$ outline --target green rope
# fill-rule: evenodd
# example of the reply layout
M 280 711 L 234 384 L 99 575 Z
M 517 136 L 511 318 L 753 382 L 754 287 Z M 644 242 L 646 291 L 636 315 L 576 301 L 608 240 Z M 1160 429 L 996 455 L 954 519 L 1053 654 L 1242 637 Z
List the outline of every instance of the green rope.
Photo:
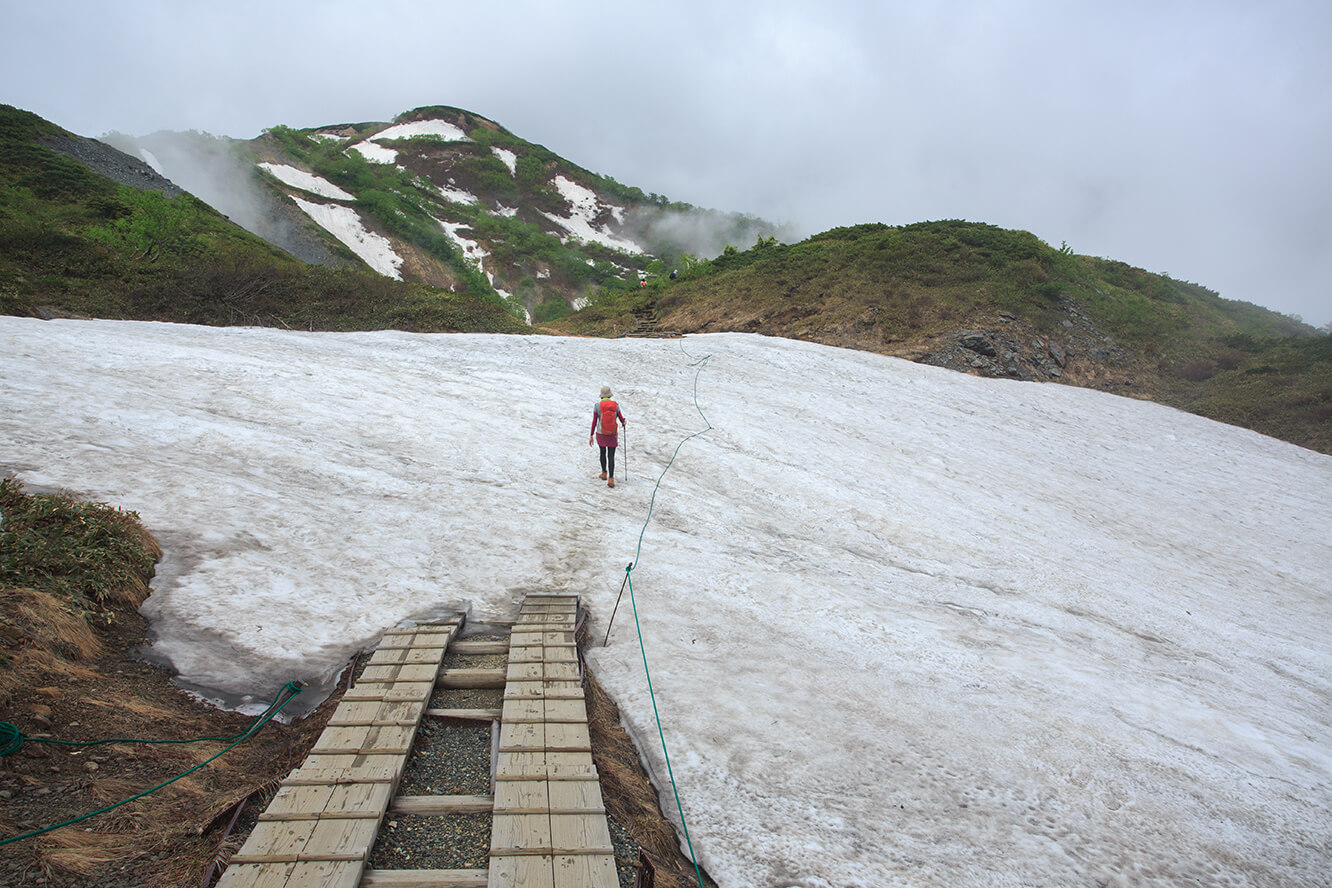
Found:
M 650 676 L 632 584 L 631 573 L 633 568 L 630 566 L 625 569 L 635 620 L 650 696 L 652 703 L 668 773 L 692 862 L 695 868 L 699 886 L 703 888 L 703 883 L 690 837 L 676 784 L 671 767 L 665 739 Z
M 272 702 L 249 729 L 233 738 L 198 738 L 180 741 L 130 740 L 110 740 L 81 742 L 51 741 L 46 738 L 25 738 L 33 742 L 53 742 L 65 745 L 93 745 L 112 742 L 163 743 L 182 743 L 215 740 L 223 742 L 234 739 L 231 745 L 197 765 L 158 785 L 121 801 L 66 821 L 23 834 L 0 840 L 0 846 L 39 835 L 86 820 L 146 796 L 196 771 L 228 752 L 253 735 L 286 707 L 301 691 L 299 682 L 288 682 L 279 691 Z M 19 738 L 13 751 L 23 744 L 23 734 L 8 723 L 0 723 L 7 726 L 0 734 L 2 736 L 15 735 Z M 289 694 L 284 700 L 283 694 Z M 7 751 L 10 744 L 6 744 Z
M 648 514 L 639 535 L 635 557 L 632 567 L 637 565 L 641 552 L 643 538 L 651 518 L 655 502 L 655 498 L 666 473 L 670 469 L 684 444 L 693 438 L 705 433 L 713 428 L 698 403 L 698 380 L 711 355 L 706 355 L 700 358 L 695 358 L 684 351 L 682 341 L 679 348 L 693 363 L 689 365 L 698 367 L 694 380 L 693 393 L 693 404 L 706 425 L 705 428 L 682 439 L 675 449 L 670 460 L 659 476 L 650 498 Z
M 698 368 L 694 378 L 693 395 L 694 406 L 705 423 L 705 428 L 686 437 L 678 444 L 670 460 L 658 478 L 650 499 L 648 513 L 639 536 L 634 561 L 626 567 L 626 576 L 645 673 L 668 774 L 692 862 L 694 866 L 699 886 L 703 888 L 703 882 L 690 837 L 678 790 L 673 775 L 651 678 L 633 589 L 631 573 L 640 560 L 643 538 L 652 515 L 656 496 L 666 472 L 670 469 L 684 444 L 693 438 L 705 433 L 713 428 L 698 403 L 698 380 L 711 355 L 695 358 L 684 350 L 682 340 L 679 348 L 692 361 L 690 365 Z

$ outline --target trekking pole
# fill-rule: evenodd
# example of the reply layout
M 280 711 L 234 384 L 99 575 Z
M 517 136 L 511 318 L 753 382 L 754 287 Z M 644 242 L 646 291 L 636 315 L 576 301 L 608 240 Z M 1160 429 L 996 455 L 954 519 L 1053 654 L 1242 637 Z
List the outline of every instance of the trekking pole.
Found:
M 624 464 L 624 477 L 626 481 L 627 479 L 627 425 L 622 423 L 622 430 L 624 433 L 625 441 Z

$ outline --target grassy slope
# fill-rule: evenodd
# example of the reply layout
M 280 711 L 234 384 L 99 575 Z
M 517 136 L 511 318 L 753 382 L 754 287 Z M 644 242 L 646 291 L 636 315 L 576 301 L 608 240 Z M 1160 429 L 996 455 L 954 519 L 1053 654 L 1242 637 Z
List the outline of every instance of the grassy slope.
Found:
M 678 282 L 656 281 L 651 287 L 663 327 L 684 332 L 735 330 L 790 337 L 932 361 L 954 344 L 960 330 L 991 331 L 1026 344 L 1062 341 L 1070 353 L 1061 381 L 1133 393 L 1325 452 L 1332 452 L 1332 339 L 1292 319 L 1250 304 L 1225 300 L 1205 288 L 1110 261 L 1053 249 L 1028 233 L 975 223 L 944 221 L 896 227 L 869 225 L 833 230 L 793 245 L 761 244 L 685 271 Z M 632 306 L 622 301 L 602 303 L 558 325 L 565 333 L 606 334 L 614 321 L 623 329 Z
M 0 107 L 0 313 L 27 315 L 49 313 L 218 325 L 241 324 L 325 330 L 403 329 L 417 331 L 513 332 L 522 328 L 496 300 L 473 294 L 453 294 L 430 287 L 393 281 L 367 271 L 328 269 L 305 265 L 233 224 L 189 194 L 171 200 L 158 193 L 121 186 L 40 145 L 41 139 L 69 135 L 35 115 L 6 106 Z

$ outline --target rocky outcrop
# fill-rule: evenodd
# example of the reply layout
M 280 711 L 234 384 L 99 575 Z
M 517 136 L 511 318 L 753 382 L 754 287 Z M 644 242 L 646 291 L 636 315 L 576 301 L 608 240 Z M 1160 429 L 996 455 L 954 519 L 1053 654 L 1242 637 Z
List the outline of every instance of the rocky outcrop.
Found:
M 1111 381 L 1116 385 L 1133 385 L 1128 377 L 1130 356 L 1127 351 L 1097 329 L 1088 316 L 1070 299 L 1060 303 L 1067 317 L 1060 322 L 1057 335 L 1042 333 L 1025 321 L 1007 312 L 1000 312 L 992 325 L 964 330 L 939 338 L 931 351 L 917 358 L 920 362 L 989 377 L 999 377 L 1030 381 L 1054 380 L 1087 382 L 1096 380 Z
M 143 190 L 158 190 L 170 198 L 185 193 L 183 189 L 154 170 L 145 162 L 97 140 L 72 135 L 45 139 L 42 144 L 53 151 L 78 161 L 98 173 L 120 184 Z

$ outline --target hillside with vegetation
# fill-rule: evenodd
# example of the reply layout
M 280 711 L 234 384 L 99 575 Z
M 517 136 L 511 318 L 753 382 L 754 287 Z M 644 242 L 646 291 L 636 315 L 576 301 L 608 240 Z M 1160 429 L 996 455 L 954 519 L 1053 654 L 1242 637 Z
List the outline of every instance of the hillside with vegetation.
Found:
M 674 262 L 681 253 L 718 252 L 726 242 L 773 235 L 775 227 L 752 216 L 706 210 L 665 199 L 587 170 L 481 116 L 453 107 L 431 106 L 406 111 L 391 121 L 328 125 L 304 130 L 278 125 L 250 141 L 222 139 L 199 133 L 157 133 L 139 138 L 110 133 L 107 141 L 144 160 L 253 232 L 295 255 L 323 265 L 356 264 L 393 278 L 491 296 L 522 320 L 548 321 L 636 286 L 653 261 Z
M 93 140 L 74 135 L 26 111 L 0 105 L 0 313 L 30 316 L 86 316 L 222 325 L 260 325 L 312 330 L 515 331 L 523 328 L 488 287 L 477 286 L 452 292 L 418 283 L 393 280 L 362 267 L 331 268 L 308 264 L 237 226 L 207 204 L 181 190 L 140 161 Z
M 762 238 L 746 251 L 730 247 L 713 261 L 684 257 L 675 277 L 655 276 L 643 290 L 587 309 L 556 326 L 563 332 L 598 335 L 635 329 L 647 317 L 660 329 L 681 333 L 739 331 L 794 338 L 891 355 L 985 376 L 1080 385 L 1157 401 L 1332 454 L 1332 337 L 1291 318 L 1248 303 L 1227 300 L 1205 287 L 1145 271 L 1117 261 L 1077 255 L 1068 247 L 1053 248 L 1029 233 L 962 221 L 939 221 L 900 226 L 874 224 L 835 229 L 788 246 Z

